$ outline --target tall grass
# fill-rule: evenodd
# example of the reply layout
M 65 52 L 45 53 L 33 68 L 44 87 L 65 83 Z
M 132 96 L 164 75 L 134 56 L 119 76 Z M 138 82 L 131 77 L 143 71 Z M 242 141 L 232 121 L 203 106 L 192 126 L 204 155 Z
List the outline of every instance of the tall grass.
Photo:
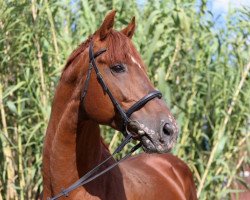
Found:
M 116 28 L 121 28 L 125 26 L 132 16 L 136 15 L 137 29 L 133 40 L 147 65 L 150 76 L 155 85 L 162 91 L 167 102 L 178 121 L 181 129 L 178 142 L 173 152 L 187 163 L 193 172 L 197 187 L 199 199 L 230 199 L 230 193 L 237 192 L 231 189 L 231 182 L 239 178 L 238 173 L 243 163 L 249 163 L 250 107 L 250 83 L 249 79 L 250 57 L 250 9 L 232 10 L 227 17 L 225 27 L 221 28 L 216 25 L 212 15 L 206 6 L 207 1 L 203 0 L 199 6 L 194 0 L 177 0 L 149 1 L 144 5 L 139 7 L 136 2 L 111 0 L 88 1 L 84 0 L 70 1 L 27 0 L 14 1 L 0 1 L 0 109 L 1 113 L 0 128 L 0 199 L 34 199 L 41 189 L 41 159 L 43 140 L 50 112 L 51 100 L 63 66 L 71 51 L 97 29 L 108 10 L 117 9 Z M 103 126 L 103 133 L 112 150 L 122 138 L 109 128 Z

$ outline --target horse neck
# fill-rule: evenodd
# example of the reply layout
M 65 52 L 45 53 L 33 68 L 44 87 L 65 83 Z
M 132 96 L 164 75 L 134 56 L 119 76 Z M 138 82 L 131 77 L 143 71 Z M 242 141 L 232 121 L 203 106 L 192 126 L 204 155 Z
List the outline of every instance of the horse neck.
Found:
M 78 110 L 77 112 L 78 103 L 74 102 L 70 102 L 63 115 L 58 125 L 58 127 L 52 143 L 51 152 L 50 162 L 50 166 L 52 181 L 53 190 L 61 189 L 63 187 L 67 187 L 75 181 L 82 175 L 99 163 L 103 156 L 103 151 L 100 138 L 100 133 L 98 124 L 92 121 L 85 121 L 79 120 L 79 116 L 77 116 Z
M 99 125 L 93 121 L 87 120 L 80 108 L 80 98 L 82 81 L 77 80 L 74 82 L 68 82 L 62 77 L 55 93 L 50 120 L 46 135 L 43 154 L 43 167 L 44 189 L 46 194 L 51 195 L 61 190 L 62 187 L 66 188 L 75 181 L 83 174 L 96 165 L 99 161 L 107 156 L 108 152 L 101 141 Z

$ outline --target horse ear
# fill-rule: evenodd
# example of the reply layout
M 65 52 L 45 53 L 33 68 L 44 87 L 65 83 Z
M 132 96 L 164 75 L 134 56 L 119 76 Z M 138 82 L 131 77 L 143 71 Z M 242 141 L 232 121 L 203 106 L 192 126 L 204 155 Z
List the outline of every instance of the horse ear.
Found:
M 120 31 L 122 32 L 122 33 L 131 39 L 134 34 L 135 28 L 136 27 L 135 22 L 135 17 L 133 17 L 131 21 L 128 25 L 127 27 Z
M 102 40 L 106 38 L 107 34 L 108 35 L 112 28 L 114 24 L 114 20 L 116 12 L 117 11 L 113 10 L 112 11 L 108 13 L 108 14 L 105 18 L 99 30 L 100 35 L 100 39 Z

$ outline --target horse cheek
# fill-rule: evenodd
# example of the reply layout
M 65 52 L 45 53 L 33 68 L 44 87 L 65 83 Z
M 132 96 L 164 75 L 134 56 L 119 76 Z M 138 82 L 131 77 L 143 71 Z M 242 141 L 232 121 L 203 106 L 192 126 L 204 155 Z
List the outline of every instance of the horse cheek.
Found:
M 97 95 L 96 90 L 94 91 L 96 92 L 90 92 L 86 97 L 84 104 L 84 108 L 87 115 L 89 119 L 93 120 L 101 124 L 109 125 L 112 122 L 115 115 L 115 112 L 114 107 L 111 102 L 109 98 L 105 96 L 101 95 L 98 97 L 92 97 Z

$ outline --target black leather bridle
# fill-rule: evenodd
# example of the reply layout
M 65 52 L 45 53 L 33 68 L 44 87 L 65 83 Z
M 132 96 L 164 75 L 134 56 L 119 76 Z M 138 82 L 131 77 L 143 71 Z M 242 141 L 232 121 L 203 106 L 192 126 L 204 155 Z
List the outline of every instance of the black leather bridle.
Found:
M 53 197 L 47 199 L 50 200 L 55 200 L 63 196 L 68 196 L 71 191 L 95 179 L 105 173 L 109 171 L 116 166 L 122 161 L 129 157 L 133 152 L 140 148 L 142 144 L 140 143 L 134 146 L 127 154 L 127 155 L 104 170 L 96 174 L 96 173 L 105 163 L 122 150 L 124 146 L 130 142 L 132 138 L 132 136 L 128 130 L 127 126 L 130 121 L 130 116 L 136 111 L 140 109 L 148 102 L 155 98 L 161 98 L 162 96 L 161 92 L 155 90 L 151 92 L 142 98 L 134 104 L 126 111 L 122 107 L 112 94 L 105 82 L 96 64 L 95 58 L 96 58 L 106 51 L 106 49 L 102 49 L 94 53 L 93 48 L 93 43 L 94 42 L 90 41 L 89 52 L 89 66 L 82 94 L 81 95 L 81 102 L 85 103 L 84 102 L 88 89 L 91 73 L 93 68 L 94 68 L 98 81 L 102 88 L 109 97 L 111 101 L 115 108 L 118 112 L 121 117 L 123 123 L 120 132 L 124 135 L 125 139 L 122 142 L 113 153 L 113 154 L 94 168 L 69 187 L 65 189 L 62 189 L 62 191 Z
M 122 108 L 118 101 L 115 98 L 109 89 L 104 80 L 96 64 L 95 58 L 99 56 L 103 53 L 106 52 L 106 49 L 102 49 L 94 53 L 93 48 L 93 43 L 94 42 L 90 41 L 89 54 L 89 66 L 85 83 L 82 95 L 81 96 L 81 100 L 84 101 L 84 99 L 87 93 L 90 77 L 93 67 L 96 73 L 97 79 L 99 83 L 103 89 L 108 95 L 111 101 L 121 117 L 123 122 L 123 126 L 121 130 L 125 137 L 129 134 L 126 128 L 127 125 L 130 120 L 130 116 L 136 111 L 140 109 L 148 102 L 156 97 L 161 98 L 162 96 L 161 92 L 155 90 L 151 92 L 139 100 L 134 104 L 126 111 Z

